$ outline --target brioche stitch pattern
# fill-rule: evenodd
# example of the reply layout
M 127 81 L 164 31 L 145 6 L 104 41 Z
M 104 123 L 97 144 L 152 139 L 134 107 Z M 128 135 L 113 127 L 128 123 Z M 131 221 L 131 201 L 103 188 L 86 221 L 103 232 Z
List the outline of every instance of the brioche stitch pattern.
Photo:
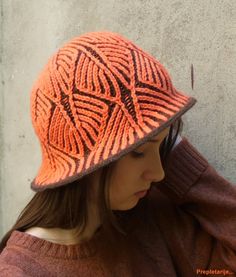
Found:
M 116 33 L 105 31 L 103 32 L 90 32 L 73 39 L 58 50 L 49 60 L 32 88 L 31 97 L 31 115 L 34 128 L 40 142 L 42 153 L 42 163 L 37 175 L 31 184 L 31 188 L 37 191 L 62 185 L 73 181 L 118 158 L 127 153 L 152 136 L 160 132 L 194 105 L 197 100 L 175 89 L 166 70 L 160 62 L 127 39 Z

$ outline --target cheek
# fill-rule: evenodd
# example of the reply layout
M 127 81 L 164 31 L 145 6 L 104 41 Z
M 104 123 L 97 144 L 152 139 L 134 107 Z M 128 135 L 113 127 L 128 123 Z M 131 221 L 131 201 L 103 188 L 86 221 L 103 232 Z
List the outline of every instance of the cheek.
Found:
M 128 186 L 130 179 L 127 175 L 127 172 L 125 175 L 123 172 L 117 171 L 116 174 L 115 173 L 112 179 L 111 178 L 110 195 L 112 200 L 117 200 L 125 196 L 125 195 L 129 189 Z
M 128 191 L 134 187 L 137 182 L 138 179 L 141 172 L 141 167 L 140 169 L 137 167 L 133 166 L 129 159 L 125 159 L 127 160 L 123 160 L 122 163 L 118 164 L 118 165 L 115 172 L 114 173 L 113 180 L 112 180 L 114 183 L 114 188 L 119 191 Z
M 137 187 L 140 183 L 140 172 L 142 172 L 136 168 L 138 167 L 131 167 L 130 165 L 130 161 L 126 160 L 128 161 L 123 161 L 117 165 L 116 170 L 115 170 L 111 179 L 111 183 L 109 192 L 110 200 L 112 205 L 115 206 L 119 204 L 127 202 L 132 200 L 133 195 L 136 191 Z
M 127 210 L 132 208 L 137 204 L 138 200 L 137 196 L 134 195 L 135 190 L 131 187 L 124 183 L 116 182 L 118 183 L 113 183 L 112 187 L 111 188 L 109 198 L 110 196 L 110 201 L 111 209 L 114 210 Z

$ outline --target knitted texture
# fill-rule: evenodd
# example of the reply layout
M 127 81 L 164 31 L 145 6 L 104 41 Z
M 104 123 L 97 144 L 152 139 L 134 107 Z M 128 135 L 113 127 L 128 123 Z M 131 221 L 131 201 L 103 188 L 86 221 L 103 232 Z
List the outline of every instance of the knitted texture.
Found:
M 31 188 L 36 191 L 63 185 L 78 179 L 95 170 L 119 158 L 167 127 L 182 115 L 195 104 L 196 99 L 188 96 L 174 87 L 167 71 L 159 61 L 119 34 L 107 31 L 86 33 L 71 40 L 58 50 L 49 60 L 32 88 L 31 97 L 31 115 L 34 128 L 40 142 L 42 153 L 42 163 L 37 175 L 31 183 Z

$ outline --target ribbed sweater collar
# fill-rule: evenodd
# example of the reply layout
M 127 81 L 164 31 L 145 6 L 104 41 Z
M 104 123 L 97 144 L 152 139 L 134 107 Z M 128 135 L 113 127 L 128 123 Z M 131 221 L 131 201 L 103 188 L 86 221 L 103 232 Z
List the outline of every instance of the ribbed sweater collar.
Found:
M 67 259 L 71 259 L 86 258 L 94 256 L 96 253 L 99 241 L 101 239 L 102 231 L 97 232 L 89 241 L 78 244 L 70 245 L 65 245 L 51 242 L 34 236 L 27 233 L 15 230 L 12 233 L 7 243 L 8 247 L 14 246 L 18 246 L 26 249 L 33 252 L 37 252 L 37 255 L 47 256 L 51 256 L 55 258 Z

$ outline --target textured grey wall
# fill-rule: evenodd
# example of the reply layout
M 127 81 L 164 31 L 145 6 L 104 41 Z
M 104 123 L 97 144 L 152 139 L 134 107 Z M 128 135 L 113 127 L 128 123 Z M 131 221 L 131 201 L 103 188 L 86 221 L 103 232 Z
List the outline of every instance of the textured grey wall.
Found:
M 236 125 L 235 121 L 236 113 L 236 63 L 236 1 L 228 0 L 168 0 L 162 1 L 154 0 L 144 1 L 86 0 L 68 1 L 58 0 L 42 1 L 28 0 L 21 1 L 1 0 L 1 97 L 0 106 L 1 123 L 0 127 L 1 187 L 1 224 L 0 236 L 14 223 L 19 212 L 25 205 L 32 195 L 29 186 L 40 164 L 41 156 L 39 144 L 31 125 L 29 102 L 30 90 L 33 82 L 51 54 L 61 45 L 73 37 L 88 31 L 108 30 L 120 33 L 133 41 L 161 61 L 167 69 L 172 77 L 175 86 L 186 93 L 197 98 L 198 102 L 184 117 L 185 126 L 184 133 L 189 139 L 218 171 L 222 175 L 234 183 L 236 179 Z M 195 74 L 195 86 L 192 92 L 190 78 L 190 64 L 194 64 Z

